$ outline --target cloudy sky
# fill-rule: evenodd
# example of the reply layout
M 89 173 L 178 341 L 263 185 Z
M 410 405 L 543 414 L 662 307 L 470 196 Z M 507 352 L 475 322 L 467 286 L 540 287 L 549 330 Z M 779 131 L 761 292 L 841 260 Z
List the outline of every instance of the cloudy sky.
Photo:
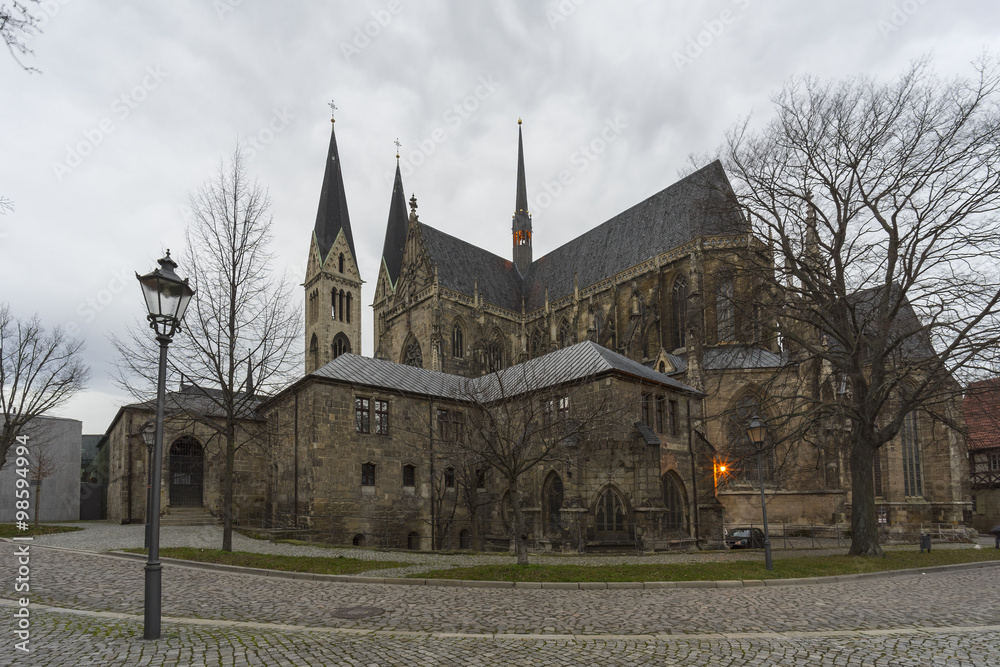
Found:
M 525 159 L 537 257 L 674 182 L 691 154 L 712 153 L 738 117 L 768 118 L 771 94 L 798 73 L 837 78 L 866 74 L 888 78 L 929 52 L 940 74 L 963 74 L 984 50 L 1000 54 L 1000 5 L 994 2 L 845 0 L 821 3 L 751 0 L 662 1 L 496 0 L 490 2 L 189 0 L 143 3 L 42 0 L 43 32 L 29 41 L 35 53 L 23 60 L 42 72 L 28 75 L 5 53 L 0 53 L 0 196 L 13 200 L 17 209 L 0 217 L 0 297 L 22 318 L 37 313 L 46 325 L 69 327 L 85 340 L 93 377 L 89 389 L 60 412 L 84 422 L 84 433 L 102 433 L 127 397 L 110 382 L 113 357 L 107 337 L 145 313 L 133 273 L 148 271 L 168 247 L 181 264 L 187 196 L 210 176 L 220 159 L 243 141 L 252 175 L 268 188 L 273 202 L 276 268 L 300 284 L 316 211 L 329 133 L 329 99 L 336 100 L 337 133 L 355 241 L 369 305 L 379 264 L 399 137 L 406 194 L 416 193 L 422 221 L 508 257 L 514 202 L 517 118 L 524 118 Z M 370 309 L 363 325 L 363 354 L 373 351 Z

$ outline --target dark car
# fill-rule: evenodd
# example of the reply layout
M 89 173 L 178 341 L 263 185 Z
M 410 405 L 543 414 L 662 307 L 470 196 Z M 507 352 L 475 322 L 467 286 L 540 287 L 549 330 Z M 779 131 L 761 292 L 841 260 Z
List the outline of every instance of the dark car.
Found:
M 748 548 L 762 548 L 764 543 L 764 534 L 762 530 L 758 528 L 735 528 L 727 531 L 724 540 L 727 547 L 731 549 Z

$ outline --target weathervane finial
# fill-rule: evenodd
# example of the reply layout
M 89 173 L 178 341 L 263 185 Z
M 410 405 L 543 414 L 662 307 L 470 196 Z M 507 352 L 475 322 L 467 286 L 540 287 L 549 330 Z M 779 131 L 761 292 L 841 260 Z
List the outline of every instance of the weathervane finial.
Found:
M 397 137 L 394 143 L 396 147 L 396 159 L 399 160 L 400 158 L 399 152 L 401 145 L 401 144 Z
M 335 111 L 339 108 L 335 105 L 334 100 L 331 99 L 328 105 L 331 109 L 331 122 L 335 122 Z

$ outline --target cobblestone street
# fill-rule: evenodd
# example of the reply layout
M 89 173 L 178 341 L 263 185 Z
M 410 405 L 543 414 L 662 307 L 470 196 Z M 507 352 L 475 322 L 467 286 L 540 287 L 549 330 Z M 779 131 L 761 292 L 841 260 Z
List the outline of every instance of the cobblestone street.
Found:
M 5 618 L 7 648 L 0 653 L 0 665 L 477 665 L 779 664 L 784 665 L 1000 665 L 1000 597 L 996 593 L 1000 572 L 997 567 L 870 578 L 862 581 L 790 586 L 590 590 L 469 588 L 314 581 L 212 571 L 166 564 L 163 576 L 163 638 L 155 643 L 142 640 L 143 562 L 79 550 L 123 547 L 138 526 L 103 526 L 81 532 L 40 538 L 31 547 L 31 654 L 14 651 L 13 590 L 14 544 L 0 542 L 0 565 L 4 573 L 0 612 Z M 410 560 L 425 567 L 428 555 L 370 552 L 386 559 Z M 451 563 L 506 556 L 448 556 L 433 556 Z M 247 541 L 262 549 L 317 549 Z M 358 607 L 374 608 L 370 617 L 342 618 Z M 42 547 L 61 544 L 75 551 Z M 96 536 L 104 547 L 89 544 Z

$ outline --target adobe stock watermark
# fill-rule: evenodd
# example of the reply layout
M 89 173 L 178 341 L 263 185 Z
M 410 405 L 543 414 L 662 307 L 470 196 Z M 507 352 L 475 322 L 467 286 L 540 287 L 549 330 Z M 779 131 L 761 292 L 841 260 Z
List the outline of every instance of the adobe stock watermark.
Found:
M 69 4 L 72 0 L 42 0 L 36 5 L 32 5 L 33 13 L 37 19 L 36 30 L 25 36 L 25 41 L 29 41 L 39 35 L 52 18 L 53 18 L 60 12 L 62 8 Z
M 105 139 L 117 129 L 117 124 L 126 120 L 141 103 L 146 100 L 151 92 L 157 89 L 169 74 L 158 64 L 145 67 L 145 74 L 137 85 L 113 100 L 110 106 L 111 116 L 102 118 L 95 126 L 83 131 L 83 139 L 74 144 L 66 146 L 66 155 L 63 162 L 52 162 L 53 171 L 59 182 L 82 164 L 85 158 L 91 154 Z
M 272 116 L 265 124 L 254 133 L 243 139 L 246 143 L 244 157 L 247 162 L 251 161 L 261 153 L 273 142 L 277 135 L 281 134 L 291 123 L 297 117 L 283 106 L 280 110 L 276 108 L 272 110 Z
M 566 22 L 577 10 L 581 6 L 588 0 L 560 0 L 557 4 L 547 9 L 545 13 L 550 29 L 554 31 L 558 29 L 559 24 Z
M 430 156 L 457 131 L 459 127 L 481 107 L 482 103 L 491 98 L 502 85 L 490 75 L 480 76 L 477 84 L 469 93 L 462 96 L 441 115 L 446 127 L 437 127 L 431 131 L 430 135 L 416 144 L 416 148 L 402 154 L 399 165 L 402 177 L 408 176 L 425 163 Z M 383 172 L 386 183 L 391 187 L 394 181 L 394 170 Z
M 213 0 L 213 7 L 220 22 L 224 21 L 227 15 L 243 4 L 244 0 Z
M 93 322 L 99 314 L 106 310 L 123 291 L 134 289 L 135 274 L 132 270 L 121 268 L 114 272 L 106 284 L 92 295 L 79 302 L 74 310 L 78 319 L 86 324 Z M 75 338 L 81 334 L 81 325 L 74 321 L 65 326 L 66 333 Z
M 390 0 L 384 9 L 370 10 L 371 20 L 366 21 L 363 25 L 355 28 L 351 41 L 341 41 L 339 46 L 346 61 L 349 62 L 372 44 L 373 40 L 377 39 L 383 32 L 402 11 L 403 7 L 401 0 Z
M 585 171 L 596 160 L 605 153 L 609 145 L 617 140 L 628 126 L 623 117 L 619 114 L 612 118 L 606 119 L 602 128 L 598 135 L 572 153 L 569 160 L 570 168 L 561 170 L 552 181 L 542 180 L 541 187 L 543 191 L 533 198 L 532 207 L 536 212 L 547 208 L 569 187 L 575 182 L 577 176 Z
M 881 19 L 877 21 L 876 25 L 883 39 L 888 39 L 891 34 L 896 32 L 909 22 L 910 18 L 918 12 L 929 0 L 905 0 L 893 4 L 891 10 L 887 19 Z
M 680 50 L 673 52 L 673 61 L 679 72 L 692 63 L 702 55 L 707 48 L 711 47 L 727 28 L 738 21 L 751 4 L 751 0 L 731 0 L 731 4 L 737 9 L 724 9 L 713 18 L 705 20 L 702 24 L 703 28 L 694 35 L 687 38 L 685 46 Z
M 17 536 L 12 538 L 16 547 L 11 563 L 16 567 L 16 576 L 12 577 L 14 584 L 14 591 L 23 597 L 16 598 L 17 606 L 13 614 L 16 623 L 15 635 L 18 640 L 14 645 L 16 650 L 26 653 L 30 652 L 31 626 L 29 605 L 30 601 L 30 543 L 33 538 L 29 536 Z M 29 435 L 18 435 L 16 439 L 16 445 L 10 449 L 15 455 L 14 462 L 14 501 L 16 526 L 19 531 L 28 531 L 30 515 L 29 511 L 32 502 L 31 493 L 31 472 L 28 447 Z

